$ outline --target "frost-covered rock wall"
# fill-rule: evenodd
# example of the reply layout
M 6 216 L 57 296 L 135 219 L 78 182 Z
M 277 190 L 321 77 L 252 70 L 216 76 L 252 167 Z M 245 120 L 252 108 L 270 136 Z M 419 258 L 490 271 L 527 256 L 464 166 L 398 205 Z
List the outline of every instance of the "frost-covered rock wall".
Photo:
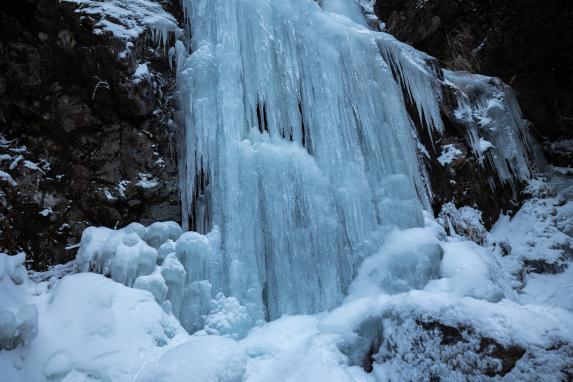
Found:
M 131 1 L 60 1 L 56 0 L 24 1 L 6 0 L 0 8 L 0 148 L 0 248 L 12 253 L 26 251 L 31 266 L 37 269 L 73 258 L 75 252 L 64 248 L 77 244 L 84 229 L 91 225 L 124 226 L 133 221 L 179 220 L 180 212 L 178 199 L 176 157 L 173 137 L 176 132 L 173 96 L 175 74 L 170 67 L 166 46 L 181 32 L 175 15 L 181 15 L 177 2 Z

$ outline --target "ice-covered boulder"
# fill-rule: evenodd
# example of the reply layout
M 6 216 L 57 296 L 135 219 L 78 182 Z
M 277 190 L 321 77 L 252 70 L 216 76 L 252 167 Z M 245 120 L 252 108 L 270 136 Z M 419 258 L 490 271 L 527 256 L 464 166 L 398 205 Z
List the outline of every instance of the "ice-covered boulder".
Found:
M 461 236 L 473 241 L 480 245 L 486 244 L 487 239 L 487 232 L 482 221 L 482 213 L 474 208 L 466 206 L 458 208 L 451 202 L 448 202 L 443 205 L 438 217 L 438 221 L 445 229 L 450 236 Z
M 176 241 L 176 253 L 178 258 L 184 265 L 188 273 L 188 277 L 189 281 L 196 281 L 208 279 L 208 261 L 214 251 L 207 237 L 195 232 L 186 232 Z
M 154 272 L 149 275 L 144 275 L 137 277 L 133 285 L 134 288 L 149 291 L 154 297 L 158 304 L 162 304 L 165 300 L 168 292 L 168 288 L 164 279 L 161 273 L 161 269 L 158 267 L 156 267 Z
M 23 284 L 28 275 L 24 266 L 25 258 L 25 254 L 22 252 L 13 256 L 9 256 L 0 252 L 0 281 L 2 281 L 4 277 L 8 277 L 14 284 L 19 285 Z
M 242 319 L 236 317 L 227 321 L 214 318 L 221 317 L 223 309 L 214 297 L 222 291 L 221 264 L 218 251 L 219 243 L 219 233 L 216 226 L 208 235 L 191 232 L 182 233 L 181 227 L 176 222 L 156 222 L 147 227 L 135 222 L 121 229 L 113 230 L 102 227 L 90 227 L 84 231 L 76 261 L 77 267 L 81 272 L 94 271 L 110 277 L 115 281 L 128 286 L 149 291 L 166 312 L 171 313 L 180 320 L 185 329 L 192 333 L 204 328 L 206 318 L 214 309 L 213 324 L 215 332 L 227 335 L 246 334 L 246 329 L 239 324 L 229 324 L 229 322 Z M 237 303 L 242 313 L 244 306 Z M 230 317 L 225 312 L 224 317 Z
M 167 256 L 167 255 L 171 253 L 175 253 L 176 249 L 175 242 L 172 240 L 168 240 L 159 246 L 158 251 L 158 263 L 161 264 Z
M 167 299 L 170 303 L 170 308 L 177 317 L 179 316 L 180 305 L 183 298 L 186 275 L 186 272 L 183 266 L 179 261 L 174 253 L 170 253 L 165 258 L 161 266 L 161 274 L 168 288 Z

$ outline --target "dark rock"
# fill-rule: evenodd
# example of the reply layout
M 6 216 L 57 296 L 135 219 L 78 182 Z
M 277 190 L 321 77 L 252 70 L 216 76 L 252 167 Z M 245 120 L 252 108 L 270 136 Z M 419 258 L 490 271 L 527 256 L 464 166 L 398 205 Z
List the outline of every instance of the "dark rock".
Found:
M 507 242 L 506 241 L 502 241 L 498 243 L 496 243 L 500 248 L 502 256 L 507 256 L 511 254 L 512 249 L 511 245 Z
M 142 35 L 134 44 L 128 55 L 120 55 L 125 49 L 125 43 L 109 34 L 93 34 L 95 19 L 75 13 L 77 4 L 55 0 L 4 0 L 0 9 L 0 122 L 0 155 L 8 155 L 9 160 L 0 161 L 0 169 L 10 174 L 18 186 L 0 184 L 0 250 L 10 252 L 26 251 L 31 267 L 37 270 L 72 259 L 76 252 L 64 248 L 79 242 L 82 231 L 89 225 L 120 227 L 135 221 L 147 224 L 157 220 L 180 220 L 176 159 L 172 153 L 175 130 L 174 102 L 175 74 L 169 67 L 168 57 L 162 49 L 150 49 L 154 44 L 148 35 Z M 134 82 L 133 74 L 137 66 L 146 63 L 150 73 L 143 79 Z M 162 4 L 182 20 L 179 2 L 168 0 Z M 143 177 L 152 183 L 153 187 L 138 187 Z M 19 154 L 23 157 L 14 164 Z
M 524 259 L 524 266 L 527 273 L 553 274 L 563 273 L 567 268 L 567 264 L 564 260 L 559 260 L 552 262 L 550 262 L 544 259 Z

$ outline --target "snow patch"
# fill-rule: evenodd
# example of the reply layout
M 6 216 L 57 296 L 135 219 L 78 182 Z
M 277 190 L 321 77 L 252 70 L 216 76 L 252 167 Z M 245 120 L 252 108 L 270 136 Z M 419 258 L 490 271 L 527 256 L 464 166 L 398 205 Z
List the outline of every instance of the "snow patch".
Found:
M 439 163 L 443 166 L 446 166 L 450 164 L 461 155 L 463 154 L 461 150 L 460 150 L 453 144 L 447 144 L 442 147 L 442 151 L 440 155 L 437 159 Z

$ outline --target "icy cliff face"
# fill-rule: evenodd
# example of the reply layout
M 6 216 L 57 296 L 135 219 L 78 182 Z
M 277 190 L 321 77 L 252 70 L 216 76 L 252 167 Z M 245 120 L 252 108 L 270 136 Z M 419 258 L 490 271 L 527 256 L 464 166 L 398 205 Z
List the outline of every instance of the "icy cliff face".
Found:
M 359 6 L 353 1 L 239 1 L 235 2 L 187 0 L 183 4 L 188 18 L 189 54 L 181 42 L 177 46 L 177 66 L 185 128 L 185 139 L 180 163 L 184 226 L 205 234 L 215 226 L 220 228 L 219 260 L 212 271 L 214 290 L 237 298 L 255 317 L 273 319 L 285 313 L 312 313 L 333 307 L 343 296 L 362 258 L 394 227 L 409 228 L 422 225 L 422 212 L 431 198 L 422 157 L 427 150 L 419 142 L 412 118 L 419 120 L 431 138 L 444 131 L 439 109 L 444 83 L 456 83 L 460 119 L 468 122 L 467 138 L 480 158 L 487 157 L 496 169 L 500 182 L 527 179 L 532 173 L 526 126 L 511 92 L 502 92 L 482 78 L 469 78 L 451 73 L 445 78 L 433 59 L 383 33 L 369 29 Z M 408 115 L 406 101 L 414 105 L 414 115 Z

